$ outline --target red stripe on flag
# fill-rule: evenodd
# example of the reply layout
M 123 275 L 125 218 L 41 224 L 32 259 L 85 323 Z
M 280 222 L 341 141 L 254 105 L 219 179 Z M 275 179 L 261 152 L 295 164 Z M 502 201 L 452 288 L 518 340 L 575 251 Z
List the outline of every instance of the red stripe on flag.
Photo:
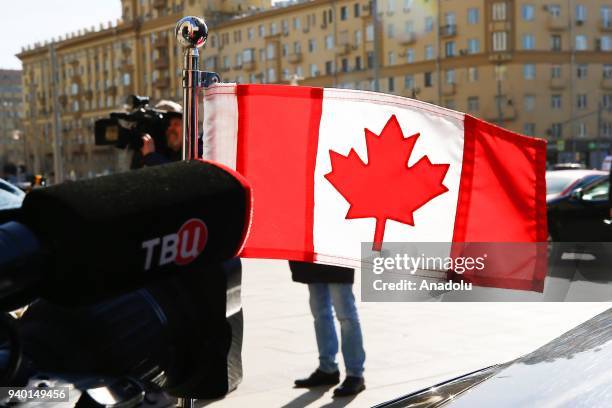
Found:
M 541 291 L 546 273 L 546 245 L 529 244 L 547 241 L 546 185 L 545 179 L 546 144 L 544 140 L 523 136 L 466 115 L 463 164 L 454 231 L 453 256 L 474 256 L 483 251 L 490 253 L 488 263 L 496 266 L 480 272 L 469 272 L 453 278 L 472 282 L 477 285 Z M 527 244 L 515 246 L 494 244 L 511 242 Z M 464 245 L 461 243 L 479 243 L 489 243 L 484 245 Z
M 251 183 L 253 194 L 253 215 L 250 233 L 241 256 L 313 261 L 314 176 L 317 151 L 319 126 L 322 109 L 323 88 L 317 88 L 265 85 L 237 85 L 238 111 L 237 170 Z

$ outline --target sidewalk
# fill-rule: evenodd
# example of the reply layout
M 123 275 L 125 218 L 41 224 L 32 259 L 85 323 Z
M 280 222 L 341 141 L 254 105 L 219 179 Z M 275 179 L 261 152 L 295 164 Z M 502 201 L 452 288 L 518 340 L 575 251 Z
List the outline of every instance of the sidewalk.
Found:
M 208 403 L 208 407 L 241 407 L 290 408 L 307 407 L 368 407 L 477 369 L 513 359 L 542 345 L 585 320 L 610 307 L 610 304 L 594 303 L 358 303 L 363 328 L 366 353 L 366 390 L 355 398 L 332 400 L 332 389 L 316 389 L 311 391 L 292 388 L 294 379 L 308 375 L 317 366 L 317 356 L 312 319 L 309 312 L 306 286 L 292 282 L 286 262 L 245 260 L 244 264 L 242 293 L 245 322 L 243 349 L 243 383 L 225 399 Z

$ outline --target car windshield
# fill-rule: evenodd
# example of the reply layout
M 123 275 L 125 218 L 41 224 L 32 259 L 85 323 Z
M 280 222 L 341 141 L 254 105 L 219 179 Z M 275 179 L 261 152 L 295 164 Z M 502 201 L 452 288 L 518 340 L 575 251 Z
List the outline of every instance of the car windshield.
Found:
M 577 178 L 575 175 L 569 174 L 563 175 L 565 174 L 548 174 L 546 180 L 546 188 L 547 194 L 559 194 L 573 183 Z

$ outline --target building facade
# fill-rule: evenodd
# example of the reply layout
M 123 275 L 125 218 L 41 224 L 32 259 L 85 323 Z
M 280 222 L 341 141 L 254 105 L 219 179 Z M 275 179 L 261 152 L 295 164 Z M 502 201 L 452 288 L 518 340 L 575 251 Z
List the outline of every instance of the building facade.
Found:
M 205 69 L 218 72 L 224 81 L 244 83 L 288 83 L 293 79 L 304 85 L 376 90 L 411 97 L 469 113 L 521 133 L 549 139 L 549 161 L 581 161 L 596 167 L 610 150 L 612 135 L 612 4 L 609 0 L 381 0 L 373 4 L 367 0 L 316 0 L 266 5 L 263 1 L 123 0 L 123 20 L 109 27 L 87 30 L 49 44 L 30 47 L 20 54 L 24 67 L 24 121 L 41 140 L 41 161 L 49 155 L 53 130 L 51 117 L 53 84 L 61 113 L 62 147 L 67 166 L 72 166 L 80 178 L 88 165 L 95 173 L 112 161 L 113 149 L 92 146 L 92 121 L 119 108 L 126 95 L 133 93 L 180 100 L 180 74 L 183 53 L 173 38 L 174 23 L 183 15 L 204 15 L 210 27 L 210 37 L 202 53 Z M 56 81 L 51 81 L 51 47 L 56 55 Z
M 22 79 L 20 70 L 0 70 L 0 167 L 7 165 L 24 165 L 26 156 L 23 134 L 21 126 L 22 100 Z

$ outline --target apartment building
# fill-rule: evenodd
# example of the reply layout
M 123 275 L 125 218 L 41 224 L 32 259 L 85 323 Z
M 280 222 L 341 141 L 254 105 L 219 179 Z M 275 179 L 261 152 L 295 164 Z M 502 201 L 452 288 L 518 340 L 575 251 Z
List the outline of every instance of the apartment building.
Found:
M 22 108 L 21 71 L 17 70 L 0 70 L 0 167 L 9 164 L 17 165 L 24 164 L 25 148 L 22 128 L 20 119 Z
M 93 121 L 120 107 L 126 95 L 133 93 L 180 100 L 180 73 L 183 53 L 173 38 L 174 23 L 183 15 L 203 15 L 209 24 L 210 36 L 202 55 L 204 69 L 218 72 L 224 80 L 245 83 L 288 83 L 296 80 L 302 85 L 378 90 L 414 98 L 463 111 L 521 133 L 549 139 L 549 161 L 580 161 L 596 167 L 611 148 L 612 132 L 612 3 L 608 0 L 422 0 L 318 0 L 276 3 L 274 8 L 260 0 L 245 1 L 201 0 L 123 0 L 123 17 L 118 23 L 85 30 L 48 43 L 28 47 L 19 54 L 24 66 L 24 118 L 31 135 L 39 138 L 41 167 L 48 168 L 54 131 L 53 106 L 60 110 L 62 151 L 68 170 L 80 177 L 115 169 L 113 149 L 93 146 Z M 54 64 L 56 81 L 51 81 Z M 52 92 L 57 94 L 55 106 Z

